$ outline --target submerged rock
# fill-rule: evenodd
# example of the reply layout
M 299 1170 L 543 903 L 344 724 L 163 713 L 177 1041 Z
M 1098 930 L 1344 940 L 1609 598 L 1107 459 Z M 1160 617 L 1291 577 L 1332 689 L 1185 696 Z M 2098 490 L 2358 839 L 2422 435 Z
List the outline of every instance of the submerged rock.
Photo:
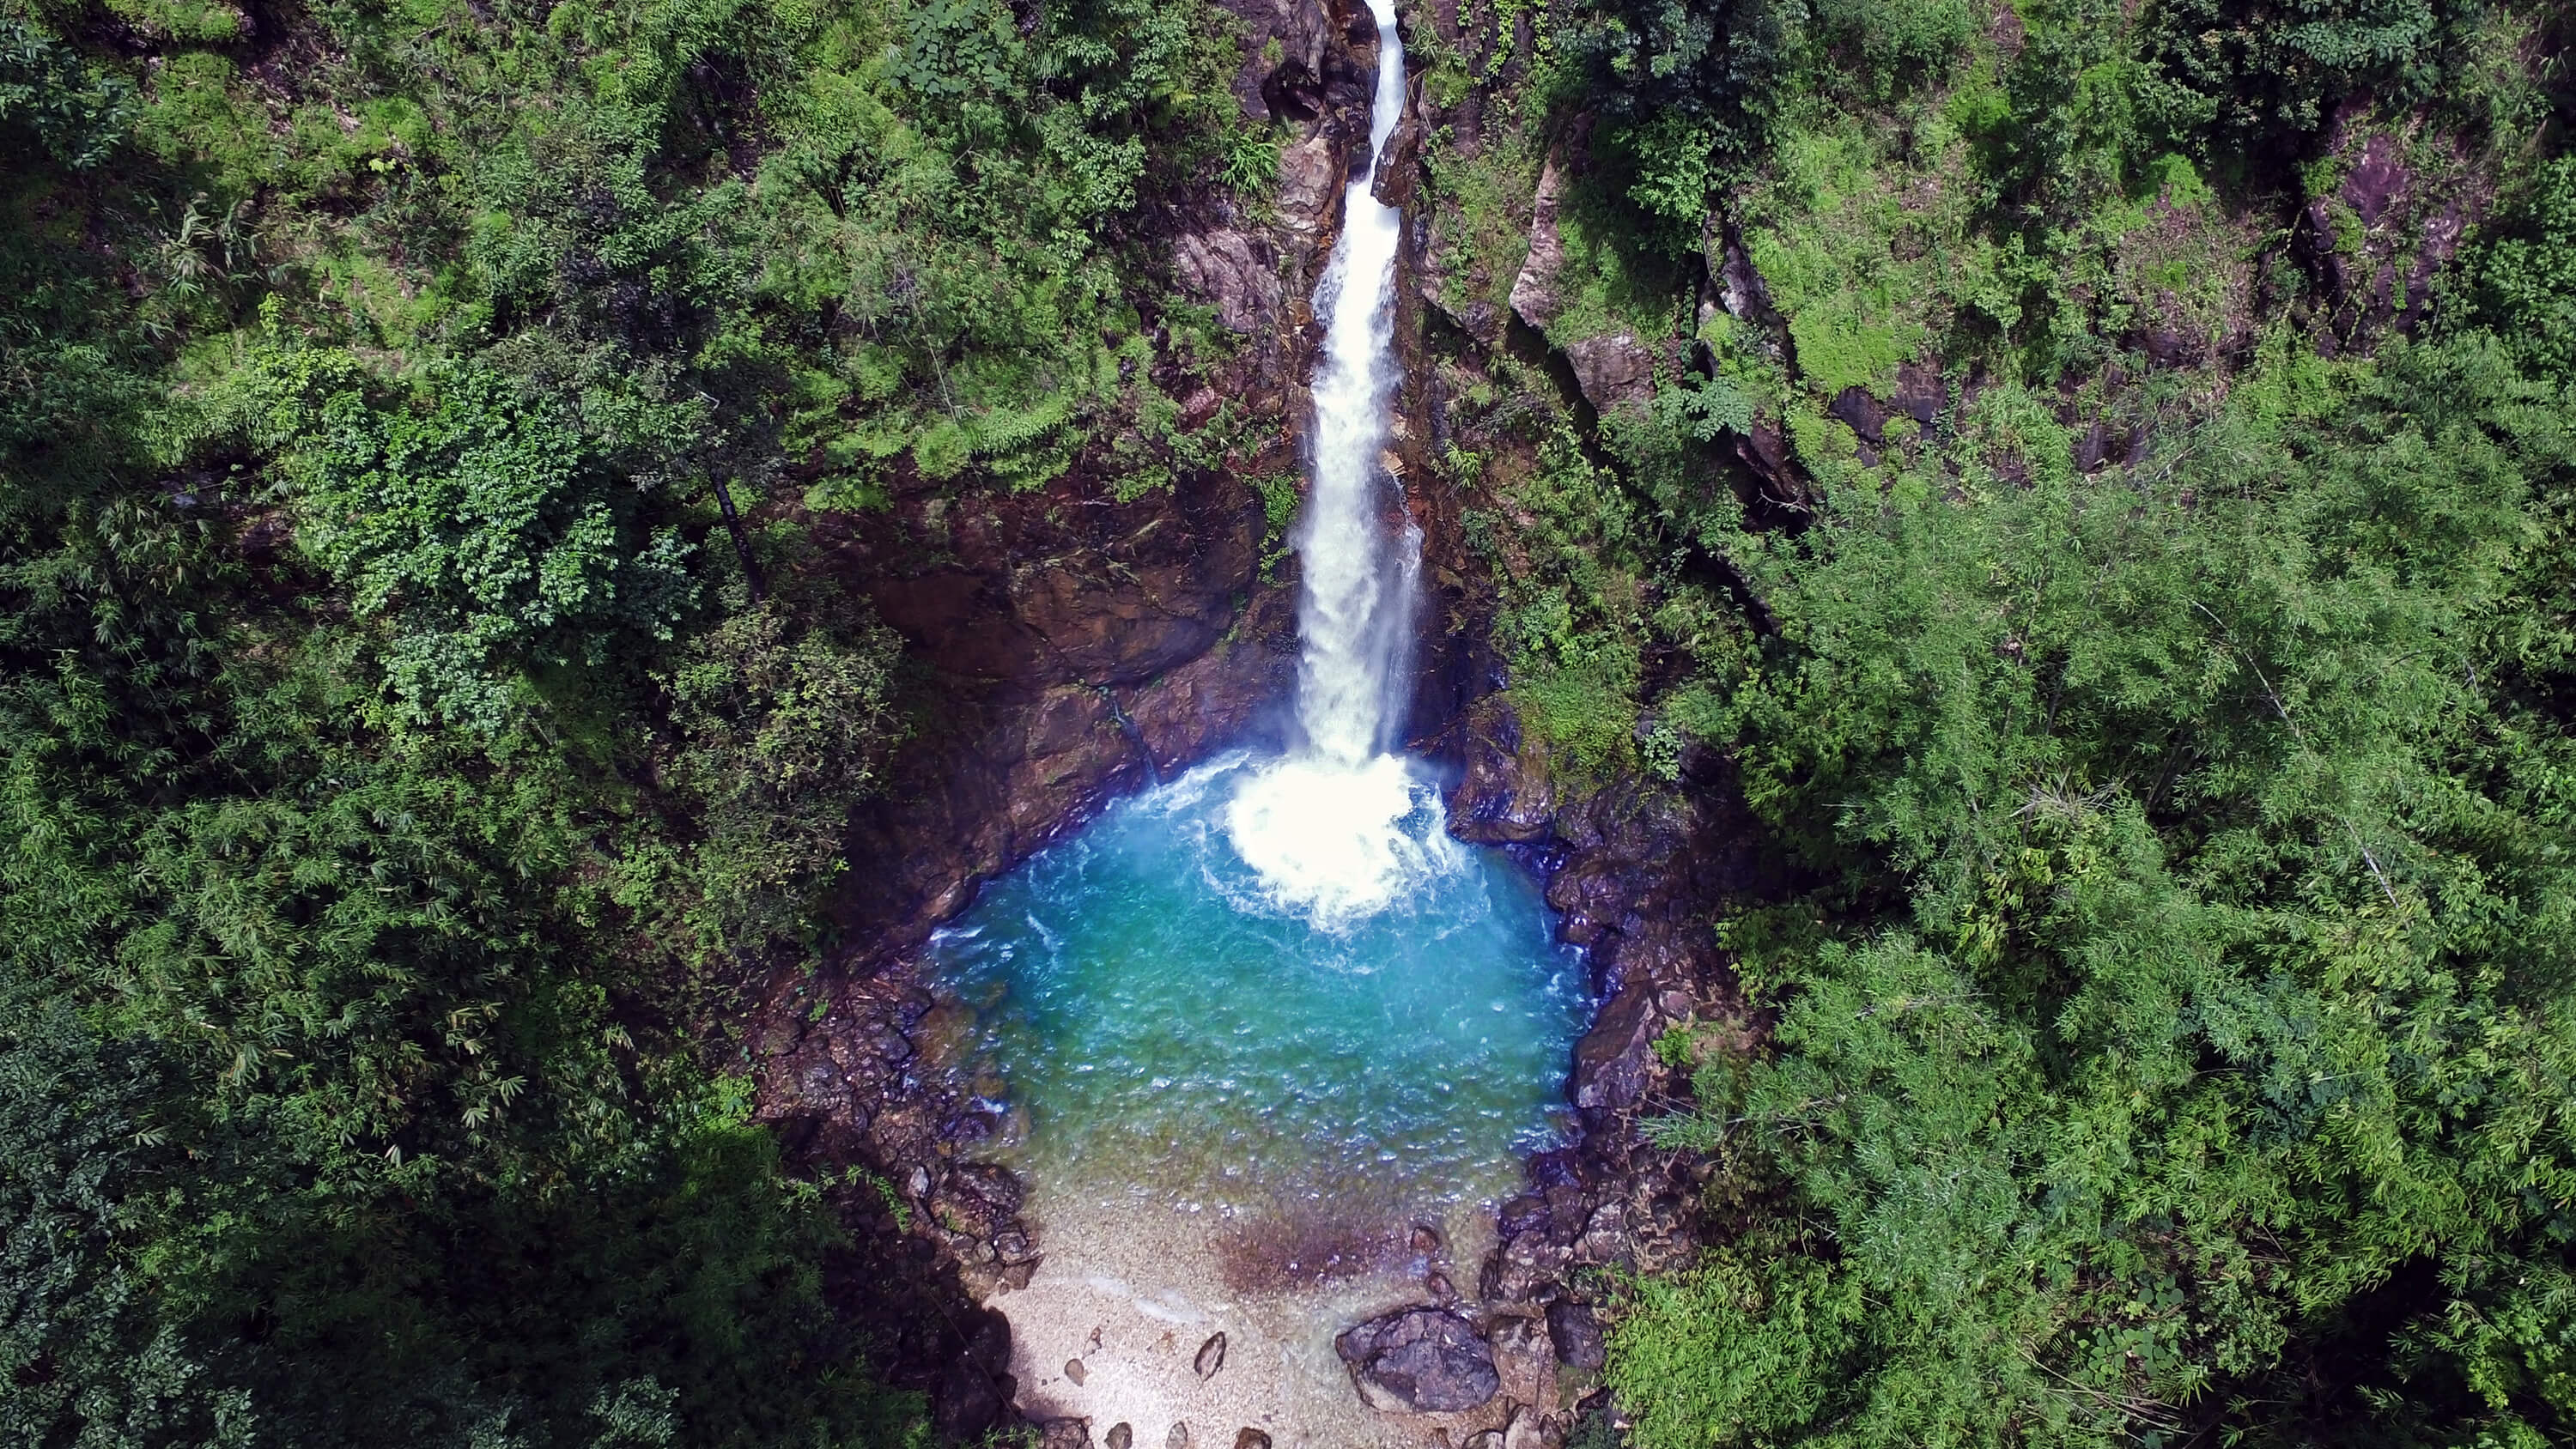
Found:
M 1500 1384 L 1489 1347 L 1462 1316 L 1439 1308 L 1414 1307 L 1395 1311 L 1346 1331 L 1335 1343 L 1364 1401 L 1383 1411 L 1452 1412 L 1475 1408 L 1492 1399 Z

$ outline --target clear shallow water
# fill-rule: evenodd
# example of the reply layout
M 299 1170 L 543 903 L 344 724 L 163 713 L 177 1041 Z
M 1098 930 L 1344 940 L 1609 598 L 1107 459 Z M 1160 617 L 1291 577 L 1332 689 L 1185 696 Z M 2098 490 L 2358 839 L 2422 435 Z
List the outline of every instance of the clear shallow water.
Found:
M 1010 1153 L 1045 1193 L 1225 1214 L 1364 1216 L 1422 1212 L 1509 1189 L 1521 1154 L 1551 1141 L 1570 1049 L 1584 1013 L 1584 974 L 1573 950 L 1557 945 L 1534 883 L 1502 853 L 1465 846 L 1446 835 L 1435 790 L 1405 775 L 1360 786 L 1374 800 L 1397 791 L 1396 840 L 1370 868 L 1396 872 L 1393 890 L 1319 897 L 1247 862 L 1237 831 L 1259 857 L 1273 840 L 1279 812 L 1324 786 L 1280 760 L 1235 754 L 1110 808 L 1096 823 L 987 888 L 968 915 L 932 943 L 937 974 L 978 1012 L 978 1053 L 1004 1076 L 1027 1135 Z

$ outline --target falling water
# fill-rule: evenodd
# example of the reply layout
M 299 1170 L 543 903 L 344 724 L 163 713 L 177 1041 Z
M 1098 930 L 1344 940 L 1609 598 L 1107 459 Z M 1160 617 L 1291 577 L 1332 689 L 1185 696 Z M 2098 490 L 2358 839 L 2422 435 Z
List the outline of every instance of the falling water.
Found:
M 1403 671 L 1418 579 L 1420 537 L 1407 518 L 1400 531 L 1389 530 L 1383 517 L 1399 499 L 1381 460 L 1390 398 L 1398 379 L 1390 300 L 1402 215 L 1374 196 L 1375 161 L 1400 119 L 1405 89 L 1401 47 L 1387 0 L 1374 7 L 1381 50 L 1366 169 L 1347 185 L 1344 226 L 1319 292 L 1328 320 L 1324 361 L 1314 386 L 1313 479 L 1299 543 L 1304 577 L 1298 719 L 1306 749 L 1328 760 L 1355 766 L 1387 749 L 1402 718 Z
M 1317 296 L 1328 318 L 1325 355 L 1314 386 L 1313 475 L 1298 542 L 1303 572 L 1297 747 L 1289 756 L 1247 781 L 1234 803 L 1229 826 L 1235 844 L 1281 903 L 1303 909 L 1317 925 L 1333 930 L 1384 907 L 1427 878 L 1462 869 L 1464 856 L 1442 827 L 1437 794 L 1392 747 L 1398 744 L 1409 686 L 1406 668 L 1419 588 L 1420 537 L 1382 460 L 1390 398 L 1398 379 L 1390 301 L 1402 214 L 1374 196 L 1375 163 L 1402 116 L 1406 80 L 1391 0 L 1370 0 L 1380 47 L 1367 165 L 1348 183 L 1342 231 Z

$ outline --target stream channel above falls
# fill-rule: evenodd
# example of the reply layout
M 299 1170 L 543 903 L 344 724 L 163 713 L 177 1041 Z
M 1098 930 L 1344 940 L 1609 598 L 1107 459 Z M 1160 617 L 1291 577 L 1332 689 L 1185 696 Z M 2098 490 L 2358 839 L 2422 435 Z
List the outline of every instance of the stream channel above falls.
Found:
M 1390 1308 L 1472 1297 L 1499 1201 L 1519 1187 L 1521 1155 L 1553 1144 L 1571 1048 L 1589 1010 L 1582 964 L 1555 937 L 1535 883 L 1501 852 L 1470 848 L 1448 835 L 1437 785 L 1400 751 L 1419 599 L 1421 542 L 1386 457 L 1389 406 L 1399 381 L 1391 300 L 1404 218 L 1376 197 L 1365 161 L 1346 186 L 1341 229 L 1314 301 L 1327 327 L 1313 383 L 1307 496 L 1298 522 L 1300 655 L 1294 717 L 1284 753 L 1229 755 L 1128 800 L 994 884 L 929 950 L 936 984 L 976 1012 L 975 1063 L 1008 1098 L 1008 1126 L 992 1153 L 1021 1177 L 1041 1263 L 997 1304 L 1010 1319 L 1019 1407 L 1038 1419 L 1087 1419 L 1086 1442 L 1179 1448 L 1243 1443 L 1349 1449 L 1493 1427 L 1506 1407 L 1490 1368 L 1472 1406 L 1482 1416 L 1439 1425 L 1365 1406 L 1334 1350 L 1338 1331 Z M 1406 105 L 1403 53 L 1390 0 L 1371 0 L 1378 54 L 1366 158 L 1381 157 Z

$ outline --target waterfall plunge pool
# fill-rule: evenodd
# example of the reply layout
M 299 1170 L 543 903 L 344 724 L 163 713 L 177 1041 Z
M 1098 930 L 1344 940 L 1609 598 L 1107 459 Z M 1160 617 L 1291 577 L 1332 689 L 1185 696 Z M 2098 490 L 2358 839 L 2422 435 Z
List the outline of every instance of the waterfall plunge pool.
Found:
M 1423 1299 L 1436 1272 L 1471 1296 L 1496 1201 L 1519 1189 L 1521 1156 L 1557 1141 L 1569 1052 L 1589 1013 L 1588 981 L 1577 951 L 1558 944 L 1535 882 L 1503 852 L 1464 845 L 1447 834 L 1436 789 L 1396 756 L 1349 768 L 1237 752 L 1112 806 L 1096 821 L 997 880 L 929 950 L 934 980 L 975 1011 L 974 1061 L 1007 1084 L 1010 1123 L 991 1155 L 1021 1175 L 1045 1260 L 1032 1284 L 997 1303 L 1014 1321 L 1024 1404 L 1135 1425 L 1137 1442 L 1162 1442 L 1165 1423 L 1232 1416 L 1289 1443 L 1358 1445 L 1374 1436 L 1330 1348 L 1333 1332 L 1373 1310 Z M 1204 1384 L 1180 1367 L 1208 1331 L 1232 1334 L 1234 1368 Z

